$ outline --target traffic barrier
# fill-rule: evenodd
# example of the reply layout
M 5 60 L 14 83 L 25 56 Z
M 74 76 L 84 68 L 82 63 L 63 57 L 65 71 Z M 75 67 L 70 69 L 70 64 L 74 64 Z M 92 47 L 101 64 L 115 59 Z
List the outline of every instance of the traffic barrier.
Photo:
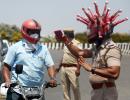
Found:
M 48 43 L 44 42 L 43 44 L 47 46 L 49 50 L 62 50 L 64 47 L 65 46 L 64 43 L 60 43 L 56 42 L 58 43 L 54 42 L 46 42 Z M 130 55 L 130 43 L 116 43 L 119 48 L 120 48 L 123 55 Z M 85 49 L 83 48 L 90 49 L 95 45 L 93 44 L 85 43 L 81 43 L 80 46 L 80 48 Z M 11 43 L 11 45 L 13 44 L 15 43 Z M 9 44 L 9 46 L 10 46 L 10 45 Z
M 65 45 L 62 43 L 48 42 L 50 43 L 42 43 L 45 44 L 48 48 L 50 50 L 62 50 L 63 49 Z M 121 51 L 123 55 L 130 55 L 130 43 L 116 43 L 119 48 L 121 48 Z M 87 48 L 85 49 L 90 49 L 95 45 L 93 44 L 85 43 L 81 43 L 80 46 L 82 49 Z

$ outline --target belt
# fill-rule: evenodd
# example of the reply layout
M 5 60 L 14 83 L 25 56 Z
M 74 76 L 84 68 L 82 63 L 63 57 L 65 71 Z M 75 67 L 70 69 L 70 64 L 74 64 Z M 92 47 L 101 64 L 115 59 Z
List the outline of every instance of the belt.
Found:
M 77 67 L 77 64 L 70 64 L 62 63 L 61 66 L 66 67 Z
M 104 85 L 108 88 L 113 87 L 115 87 L 115 83 L 113 82 L 106 82 L 104 83 L 97 83 L 91 84 L 92 88 L 94 89 L 98 89 L 102 88 L 104 84 L 106 84 Z

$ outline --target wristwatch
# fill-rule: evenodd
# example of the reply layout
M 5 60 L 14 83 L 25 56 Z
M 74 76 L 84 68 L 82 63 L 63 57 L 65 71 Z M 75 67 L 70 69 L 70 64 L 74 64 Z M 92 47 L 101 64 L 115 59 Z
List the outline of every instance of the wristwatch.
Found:
M 96 68 L 94 67 L 93 67 L 90 72 L 93 74 L 95 74 L 95 72 Z

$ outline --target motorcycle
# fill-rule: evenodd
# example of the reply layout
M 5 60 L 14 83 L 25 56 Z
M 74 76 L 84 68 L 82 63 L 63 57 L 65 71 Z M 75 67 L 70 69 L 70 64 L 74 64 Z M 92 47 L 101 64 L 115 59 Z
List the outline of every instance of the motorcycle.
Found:
M 44 93 L 45 95 L 45 89 L 51 87 L 50 83 L 46 81 L 45 82 L 41 87 L 36 86 L 35 88 L 35 86 L 33 87 L 22 86 L 19 82 L 18 79 L 18 75 L 21 74 L 22 74 L 23 66 L 21 65 L 16 65 L 15 70 L 16 75 L 17 73 L 17 78 L 16 82 L 11 83 L 9 88 L 8 89 L 5 85 L 5 83 L 2 83 L 0 87 L 0 94 L 6 97 L 8 92 L 13 91 L 17 92 L 17 93 L 21 94 L 24 100 L 35 100 L 33 99 L 38 100 L 40 99 L 41 100 L 40 98 L 42 97 L 42 100 L 45 100 Z M 59 85 L 61 84 L 56 84 L 56 86 Z

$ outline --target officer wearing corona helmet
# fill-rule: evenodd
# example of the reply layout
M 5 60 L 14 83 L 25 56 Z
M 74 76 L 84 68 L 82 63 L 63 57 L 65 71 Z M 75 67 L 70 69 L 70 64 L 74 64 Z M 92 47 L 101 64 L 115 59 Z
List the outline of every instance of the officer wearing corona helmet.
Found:
M 88 30 L 89 30 L 86 35 L 88 39 L 88 43 L 93 43 L 94 45 L 92 49 L 80 49 L 73 45 L 73 43 L 65 36 L 58 36 L 66 45 L 71 52 L 73 54 L 78 58 L 78 62 L 86 71 L 90 72 L 89 81 L 91 85 L 92 89 L 91 94 L 91 100 L 117 100 L 118 98 L 118 92 L 117 90 L 115 81 L 116 81 L 120 74 L 121 60 L 121 53 L 120 49 L 113 41 L 111 37 L 114 27 L 119 24 L 129 19 L 125 18 L 121 20 L 116 20 L 119 15 L 122 11 L 120 10 L 111 15 L 110 13 L 110 9 L 107 8 L 108 2 L 109 1 L 106 1 L 102 15 L 99 11 L 98 6 L 96 2 L 94 2 L 95 12 L 94 14 L 89 7 L 87 10 L 87 12 L 85 8 L 82 9 L 85 15 L 85 17 L 83 17 L 79 15 L 77 15 L 77 20 L 81 22 L 86 25 Z M 89 58 L 91 57 L 92 59 L 92 63 L 90 63 L 83 58 Z

